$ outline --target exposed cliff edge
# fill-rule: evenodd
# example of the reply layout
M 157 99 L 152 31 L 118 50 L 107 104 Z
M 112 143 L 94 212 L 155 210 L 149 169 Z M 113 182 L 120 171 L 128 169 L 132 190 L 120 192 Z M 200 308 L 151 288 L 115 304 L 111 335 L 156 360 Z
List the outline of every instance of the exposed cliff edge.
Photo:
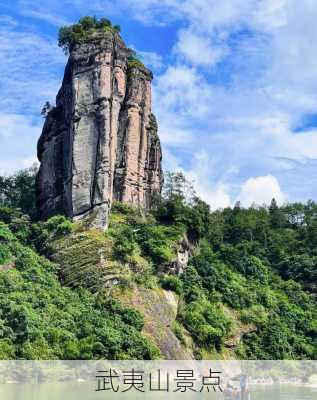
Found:
M 117 32 L 105 31 L 95 33 L 85 40 L 71 49 L 62 84 L 56 99 L 56 106 L 49 111 L 38 144 L 38 157 L 41 163 L 37 181 L 37 206 L 40 219 L 45 219 L 56 214 L 64 214 L 75 219 L 89 217 L 92 226 L 104 228 L 107 224 L 109 211 L 113 199 L 122 201 L 145 208 L 150 208 L 153 197 L 161 191 L 163 180 L 161 164 L 161 147 L 157 132 L 157 124 L 151 109 L 151 88 L 152 72 L 139 63 L 131 60 L 132 51 L 127 48 Z

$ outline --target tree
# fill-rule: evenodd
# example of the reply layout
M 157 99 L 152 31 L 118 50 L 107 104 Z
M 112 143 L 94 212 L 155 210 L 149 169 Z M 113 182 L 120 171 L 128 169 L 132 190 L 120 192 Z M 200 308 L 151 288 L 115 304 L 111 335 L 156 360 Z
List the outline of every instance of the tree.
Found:
M 97 26 L 101 28 L 110 27 L 112 26 L 112 24 L 110 20 L 104 17 L 102 18 L 98 21 L 97 22 Z
M 285 226 L 286 220 L 285 216 L 283 212 L 278 206 L 276 201 L 275 198 L 273 198 L 269 207 L 270 220 L 272 227 L 276 228 L 280 228 L 284 226 Z
M 14 208 L 19 208 L 23 213 L 28 214 L 31 218 L 35 218 L 36 214 L 35 199 L 36 196 L 35 191 L 35 182 L 38 169 L 37 165 L 35 164 L 29 168 L 19 171 L 13 175 L 8 177 L 0 176 L 0 201 L 2 205 Z
M 189 204 L 192 203 L 197 196 L 193 185 L 193 181 L 188 180 L 183 173 L 178 171 L 179 172 L 167 172 L 165 175 L 165 180 L 163 190 L 163 198 L 169 200 L 174 198 L 178 198 L 184 202 Z
M 102 18 L 98 20 L 96 17 L 85 16 L 80 19 L 78 23 L 68 26 L 64 26 L 60 28 L 58 36 L 58 44 L 64 51 L 67 54 L 73 49 L 75 45 L 82 43 L 90 37 L 93 33 L 100 32 L 110 31 L 114 33 L 120 32 L 120 25 L 115 25 L 113 26 L 110 20 L 106 18 Z
M 82 27 L 84 30 L 87 30 L 95 28 L 97 25 L 97 21 L 96 17 L 87 16 L 83 16 L 79 21 L 79 25 L 80 23 Z

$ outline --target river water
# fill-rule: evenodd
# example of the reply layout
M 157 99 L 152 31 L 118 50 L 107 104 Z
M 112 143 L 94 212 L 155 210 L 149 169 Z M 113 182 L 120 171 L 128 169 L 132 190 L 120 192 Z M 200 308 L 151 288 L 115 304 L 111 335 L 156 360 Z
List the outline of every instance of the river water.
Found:
M 222 400 L 224 396 L 220 393 L 192 393 L 188 392 L 184 393 L 164 393 L 166 394 L 152 392 L 148 393 L 141 393 L 134 390 L 124 393 L 115 393 L 108 391 L 102 391 L 96 392 L 94 384 L 85 382 L 77 383 L 70 382 L 64 383 L 50 383 L 39 384 L 0 384 L 0 400 L 101 400 L 105 399 L 118 400 L 141 400 L 142 398 L 148 400 L 168 400 L 169 397 L 172 400 L 205 400 L 209 399 Z M 251 386 L 251 400 L 317 400 L 317 388 L 284 384 L 282 385 L 277 384 L 270 386 Z

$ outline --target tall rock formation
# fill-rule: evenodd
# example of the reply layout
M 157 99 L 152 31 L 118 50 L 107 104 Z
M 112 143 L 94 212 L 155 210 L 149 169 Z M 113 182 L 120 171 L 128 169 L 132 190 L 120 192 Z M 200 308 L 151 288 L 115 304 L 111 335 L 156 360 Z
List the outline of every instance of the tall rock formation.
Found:
M 132 52 L 125 45 L 118 33 L 104 32 L 96 33 L 83 43 L 74 47 L 71 51 L 65 71 L 63 82 L 56 99 L 56 106 L 48 113 L 38 145 L 38 157 L 41 163 L 37 181 L 37 205 L 40 218 L 44 219 L 56 214 L 64 214 L 75 219 L 88 217 L 93 226 L 106 227 L 112 199 L 123 201 L 143 208 L 150 208 L 154 196 L 161 191 L 163 180 L 161 165 L 161 148 L 155 118 L 151 111 L 151 87 L 152 73 L 140 63 L 131 59 Z

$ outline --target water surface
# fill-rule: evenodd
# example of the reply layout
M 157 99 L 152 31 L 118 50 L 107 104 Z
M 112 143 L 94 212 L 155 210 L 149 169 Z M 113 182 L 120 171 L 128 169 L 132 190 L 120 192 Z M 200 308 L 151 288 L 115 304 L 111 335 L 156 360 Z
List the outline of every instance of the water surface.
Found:
M 7 400 L 100 400 L 104 399 L 119 400 L 140 400 L 143 398 L 147 400 L 170 400 L 205 400 L 209 399 L 222 400 L 223 396 L 219 393 L 161 393 L 151 392 L 141 393 L 134 390 L 124 393 L 114 393 L 110 391 L 106 391 L 96 392 L 95 382 L 79 382 L 51 383 L 34 384 L 0 384 L 0 399 Z M 270 386 L 251 386 L 251 400 L 317 400 L 317 388 L 308 387 L 293 385 L 281 385 L 278 384 Z

